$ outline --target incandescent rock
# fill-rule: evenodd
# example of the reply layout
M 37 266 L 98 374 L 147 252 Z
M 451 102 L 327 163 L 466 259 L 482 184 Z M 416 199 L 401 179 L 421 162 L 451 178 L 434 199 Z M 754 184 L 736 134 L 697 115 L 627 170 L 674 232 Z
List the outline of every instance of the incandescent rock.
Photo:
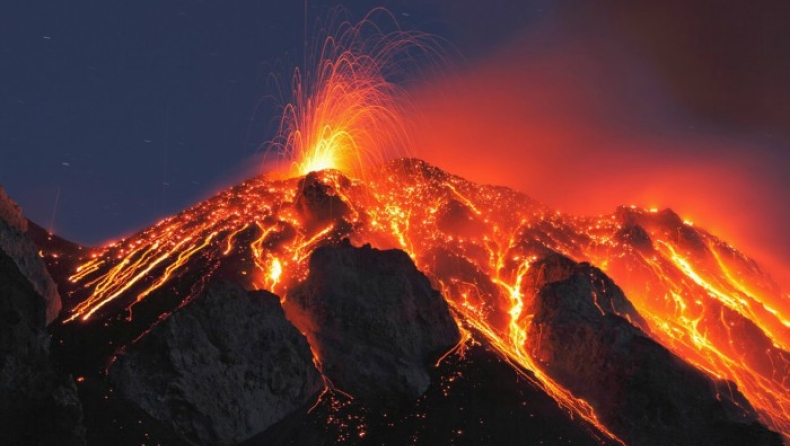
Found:
M 309 275 L 305 282 L 290 293 L 286 302 L 289 317 L 306 333 L 321 362 L 324 373 L 336 387 L 362 400 L 374 403 L 392 404 L 417 398 L 428 388 L 430 381 L 427 364 L 459 342 L 460 334 L 447 305 L 440 294 L 431 288 L 429 281 L 415 266 L 407 254 L 399 250 L 379 251 L 368 246 L 356 248 L 346 244 L 335 247 L 323 247 L 315 250 L 309 261 Z
M 110 369 L 110 381 L 123 397 L 135 403 L 144 411 L 170 428 L 190 443 L 198 445 L 230 445 L 239 443 L 261 432 L 293 411 L 309 402 L 323 387 L 323 380 L 314 365 L 309 346 L 303 336 L 286 320 L 278 297 L 265 291 L 248 292 L 231 283 L 220 283 L 174 312 L 119 356 Z
M 23 215 L 20 207 L 6 195 L 4 189 L 0 186 L 0 248 L 11 258 L 39 295 L 44 298 L 46 304 L 45 311 L 46 323 L 48 324 L 57 318 L 62 306 L 61 299 L 56 286 L 49 273 L 36 245 L 30 240 L 26 233 L 28 229 L 28 223 Z
M 600 420 L 627 444 L 659 446 L 742 444 L 757 445 L 781 445 L 780 437 L 757 423 L 756 413 L 732 383 L 717 382 L 671 353 L 627 320 L 641 321 L 619 288 L 598 269 L 586 264 L 575 264 L 569 260 L 559 261 L 555 258 L 535 264 L 545 266 L 534 271 L 532 280 L 539 288 L 529 312 L 534 315 L 528 329 L 529 348 L 547 373 L 577 396 L 589 402 L 595 409 Z
M 57 372 L 51 363 L 49 348 L 50 339 L 45 326 L 45 302 L 21 272 L 13 259 L 0 249 L 0 441 L 4 445 L 85 445 L 85 431 L 82 425 L 82 409 L 74 382 L 69 378 Z

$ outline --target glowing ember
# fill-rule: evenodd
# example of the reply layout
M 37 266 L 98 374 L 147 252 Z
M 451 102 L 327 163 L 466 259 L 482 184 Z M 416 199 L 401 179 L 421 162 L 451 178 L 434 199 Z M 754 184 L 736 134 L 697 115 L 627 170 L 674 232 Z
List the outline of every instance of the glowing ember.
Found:
M 374 24 L 370 18 L 371 14 L 388 15 L 386 11 L 380 9 L 374 11 L 358 24 L 342 22 L 335 37 L 329 35 L 315 51 L 313 71 L 296 70 L 291 85 L 292 102 L 285 106 L 278 136 L 275 141 L 279 151 L 289 163 L 288 174 L 298 176 L 314 171 L 334 169 L 360 177 L 364 172 L 364 167 L 406 154 L 410 145 L 401 114 L 408 109 L 408 99 L 404 90 L 390 80 L 405 61 L 413 62 L 409 52 L 438 53 L 428 36 L 413 32 L 396 31 L 384 32 L 379 24 Z
M 713 236 L 682 221 L 673 212 L 622 208 L 614 214 L 591 218 L 577 218 L 555 212 L 510 189 L 472 184 L 416 160 L 381 161 L 408 146 L 398 113 L 398 91 L 382 71 L 403 49 L 420 44 L 418 38 L 398 32 L 360 41 L 363 25 L 345 25 L 339 39 L 327 39 L 321 50 L 316 72 L 294 76 L 294 103 L 285 108 L 278 145 L 291 162 L 294 176 L 321 169 L 305 178 L 275 179 L 263 176 L 245 182 L 121 242 L 90 254 L 70 279 L 84 299 L 72 308 L 67 322 L 113 315 L 155 295 L 201 264 L 208 275 L 229 263 L 237 279 L 250 288 L 265 288 L 283 295 L 286 311 L 288 290 L 305 278 L 307 259 L 316 247 L 348 237 L 353 244 L 405 250 L 451 304 L 461 328 L 472 328 L 520 371 L 532 370 L 535 382 L 562 405 L 613 439 L 617 438 L 599 421 L 592 407 L 546 376 L 528 352 L 527 325 L 531 318 L 523 280 L 534 261 L 552 249 L 578 261 L 590 261 L 604 269 L 623 289 L 650 325 L 651 335 L 678 355 L 716 377 L 731 380 L 759 411 L 762 421 L 790 439 L 790 304 L 757 265 Z
M 527 350 L 526 324 L 530 319 L 523 280 L 532 263 L 551 248 L 579 261 L 588 260 L 602 266 L 615 279 L 650 325 L 653 338 L 715 377 L 731 380 L 758 409 L 765 424 L 787 435 L 790 430 L 790 368 L 788 314 L 784 297 L 755 264 L 708 233 L 685 224 L 672 213 L 623 208 L 615 214 L 591 218 L 577 218 L 556 213 L 509 189 L 471 184 L 418 161 L 405 160 L 373 168 L 366 184 L 347 180 L 333 170 L 314 175 L 315 185 L 324 194 L 316 198 L 297 180 L 253 179 L 88 258 L 71 279 L 90 294 L 72 310 L 71 320 L 111 315 L 148 297 L 189 270 L 192 262 L 215 264 L 231 261 L 251 264 L 249 274 L 238 277 L 250 287 L 273 289 L 287 298 L 288 289 L 305 278 L 307 257 L 319 245 L 348 236 L 354 244 L 370 243 L 380 249 L 396 247 L 405 250 L 448 299 L 461 325 L 475 329 L 510 362 L 534 373 L 536 381 L 561 404 L 614 438 L 598 421 L 593 409 L 543 374 Z M 349 206 L 344 211 L 332 206 L 327 197 L 340 199 Z M 329 212 L 318 222 L 314 221 L 323 205 Z

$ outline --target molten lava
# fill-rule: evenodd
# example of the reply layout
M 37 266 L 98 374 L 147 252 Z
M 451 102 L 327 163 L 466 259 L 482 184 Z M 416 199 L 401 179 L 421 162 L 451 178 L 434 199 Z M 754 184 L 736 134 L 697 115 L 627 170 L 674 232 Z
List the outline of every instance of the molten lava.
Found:
M 365 167 L 405 155 L 410 148 L 409 135 L 405 128 L 402 113 L 408 110 L 408 95 L 402 87 L 392 81 L 398 74 L 395 68 L 403 68 L 405 61 L 416 65 L 415 53 L 438 54 L 438 48 L 427 35 L 398 30 L 386 32 L 371 19 L 372 14 L 389 14 L 381 8 L 372 12 L 358 24 L 344 22 L 339 25 L 336 37 L 328 36 L 314 52 L 314 69 L 307 71 L 296 70 L 291 83 L 292 101 L 284 107 L 278 135 L 274 143 L 280 155 L 288 161 L 288 175 L 296 176 L 327 169 L 336 169 L 358 176 L 364 175 Z
M 353 244 L 405 250 L 450 303 L 460 327 L 477 335 L 563 406 L 614 440 L 617 436 L 599 421 L 594 408 L 555 382 L 531 355 L 526 327 L 532 316 L 526 312 L 532 291 L 524 280 L 534 261 L 553 250 L 578 261 L 588 261 L 603 268 L 623 289 L 649 325 L 651 337 L 714 377 L 732 381 L 758 410 L 762 421 L 790 440 L 790 305 L 767 275 L 754 262 L 714 236 L 683 221 L 671 211 L 658 212 L 622 207 L 613 214 L 584 218 L 559 213 L 511 189 L 475 184 L 414 159 L 382 162 L 409 145 L 399 117 L 398 90 L 381 70 L 406 47 L 420 43 L 412 35 L 388 34 L 363 45 L 358 38 L 362 25 L 347 26 L 339 39 L 328 39 L 321 49 L 317 71 L 294 77 L 294 103 L 285 108 L 278 147 L 291 162 L 291 179 L 260 176 L 247 181 L 131 237 L 91 253 L 70 278 L 75 288 L 68 323 L 108 317 L 126 309 L 131 316 L 138 302 L 157 297 L 200 265 L 204 275 L 230 275 L 250 288 L 271 290 L 281 295 L 287 312 L 289 289 L 306 278 L 307 259 L 316 247 L 348 238 Z
M 673 212 L 623 208 L 612 214 L 586 219 L 560 214 L 511 189 L 473 184 L 416 160 L 402 160 L 371 168 L 367 183 L 346 179 L 340 172 L 328 170 L 299 179 L 273 180 L 264 176 L 252 179 L 130 238 L 93 253 L 71 279 L 85 297 L 71 311 L 70 321 L 109 316 L 125 308 L 132 312 L 135 305 L 187 273 L 194 262 L 215 265 L 219 271 L 223 263 L 248 265 L 237 276 L 252 288 L 275 290 L 287 300 L 288 290 L 306 277 L 306 261 L 315 247 L 347 237 L 355 244 L 371 243 L 374 247 L 404 249 L 430 278 L 452 306 L 460 325 L 479 333 L 519 370 L 531 370 L 539 385 L 565 407 L 614 438 L 597 419 L 593 408 L 554 382 L 528 352 L 526 302 L 531 290 L 522 282 L 533 261 L 551 250 L 600 265 L 623 289 L 649 324 L 652 337 L 714 377 L 733 381 L 755 407 L 766 424 L 787 436 L 790 431 L 790 370 L 788 310 L 780 292 L 756 264 L 717 238 L 680 220 Z

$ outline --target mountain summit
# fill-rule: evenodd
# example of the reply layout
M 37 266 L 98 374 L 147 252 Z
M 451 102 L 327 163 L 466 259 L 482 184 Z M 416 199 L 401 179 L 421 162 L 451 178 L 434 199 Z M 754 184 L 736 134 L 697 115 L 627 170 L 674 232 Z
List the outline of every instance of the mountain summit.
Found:
M 63 298 L 61 318 L 52 325 L 54 358 L 81 381 L 89 443 L 135 444 L 151 440 L 176 444 L 529 444 L 552 443 L 656 445 L 781 444 L 790 434 L 790 305 L 761 267 L 723 241 L 671 212 L 622 207 L 611 214 L 589 217 L 566 215 L 508 188 L 473 183 L 416 159 L 399 159 L 368 169 L 363 178 L 350 178 L 330 169 L 287 180 L 260 175 L 127 238 L 99 249 L 77 248 L 32 231 Z M 270 294 L 278 295 L 283 314 L 260 317 L 275 302 Z M 260 347 L 259 359 L 238 337 Z M 245 302 L 230 307 L 217 300 L 225 298 Z M 251 401 L 245 388 L 267 396 Z M 196 341 L 173 338 L 185 332 Z M 317 387 L 313 369 L 323 378 Z M 235 316 L 219 315 L 231 307 Z

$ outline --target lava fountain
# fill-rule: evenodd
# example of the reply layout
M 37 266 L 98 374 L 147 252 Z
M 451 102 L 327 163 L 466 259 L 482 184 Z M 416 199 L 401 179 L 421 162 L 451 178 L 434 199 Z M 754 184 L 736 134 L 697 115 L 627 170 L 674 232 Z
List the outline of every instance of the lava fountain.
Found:
M 680 220 L 676 215 L 624 208 L 611 215 L 585 219 L 556 212 L 522 194 L 506 188 L 477 185 L 416 160 L 384 161 L 409 152 L 409 137 L 400 115 L 408 105 L 401 89 L 393 82 L 393 66 L 412 58 L 411 49 L 432 52 L 427 37 L 399 31 L 384 34 L 368 18 L 359 24 L 342 23 L 338 38 L 328 38 L 319 46 L 315 71 L 296 71 L 292 85 L 293 102 L 284 108 L 280 130 L 273 146 L 290 165 L 276 177 L 263 175 L 249 180 L 120 242 L 88 253 L 70 279 L 73 289 L 67 324 L 110 318 L 163 294 L 178 281 L 193 280 L 197 273 L 204 284 L 212 275 L 230 275 L 248 287 L 280 293 L 287 311 L 289 289 L 306 278 L 309 255 L 318 247 L 348 238 L 353 243 L 405 250 L 441 292 L 452 308 L 460 327 L 491 347 L 569 411 L 597 428 L 603 435 L 617 441 L 617 436 L 601 423 L 593 407 L 554 381 L 531 355 L 526 327 L 529 291 L 523 281 L 533 262 L 547 251 L 559 252 L 575 260 L 597 263 L 624 287 L 639 312 L 650 322 L 651 336 L 681 357 L 717 378 L 733 381 L 758 410 L 762 421 L 788 438 L 790 434 L 790 390 L 787 379 L 790 368 L 790 319 L 781 293 L 756 264 L 715 237 Z
M 410 111 L 408 94 L 402 85 L 395 83 L 395 79 L 403 78 L 402 71 L 409 66 L 418 67 L 420 58 L 433 61 L 441 57 L 440 47 L 430 35 L 400 30 L 392 17 L 385 9 L 375 9 L 356 25 L 346 19 L 336 26 L 337 32 L 317 41 L 321 42 L 305 59 L 312 69 L 306 66 L 295 70 L 291 83 L 291 101 L 283 109 L 279 130 L 273 144 L 279 156 L 286 160 L 286 175 L 295 176 L 332 168 L 357 177 L 364 175 L 365 167 L 408 154 L 412 147 L 402 114 Z M 372 19 L 374 15 L 383 15 L 393 24 L 394 30 L 386 31 Z

